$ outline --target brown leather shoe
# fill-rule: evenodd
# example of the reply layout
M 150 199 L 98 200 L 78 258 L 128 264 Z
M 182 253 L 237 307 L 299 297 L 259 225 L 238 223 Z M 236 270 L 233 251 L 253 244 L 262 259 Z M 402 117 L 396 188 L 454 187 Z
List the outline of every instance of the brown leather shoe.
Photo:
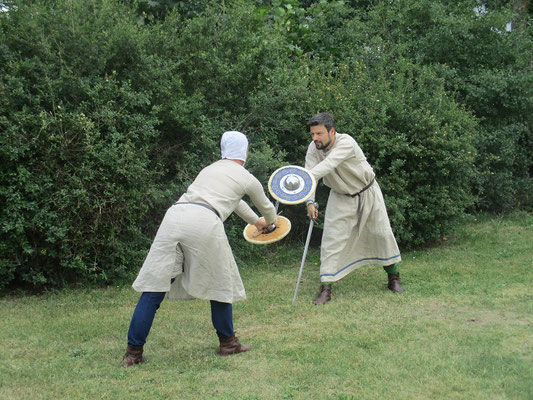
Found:
M 389 274 L 388 277 L 388 289 L 395 293 L 399 294 L 403 293 L 403 290 L 400 283 L 400 278 L 399 274 L 397 275 L 393 274 Z
M 327 285 L 322 285 L 320 286 L 320 290 L 314 302 L 315 305 L 325 304 L 327 302 L 331 300 L 331 284 L 325 284 Z
M 121 366 L 125 367 L 129 367 L 146 361 L 145 357 L 143 355 L 143 346 L 136 346 L 128 345 L 126 351 L 125 355 L 122 361 Z
M 251 350 L 251 346 L 241 344 L 235 335 L 231 337 L 223 337 L 219 338 L 220 344 L 218 354 L 224 356 L 244 352 Z

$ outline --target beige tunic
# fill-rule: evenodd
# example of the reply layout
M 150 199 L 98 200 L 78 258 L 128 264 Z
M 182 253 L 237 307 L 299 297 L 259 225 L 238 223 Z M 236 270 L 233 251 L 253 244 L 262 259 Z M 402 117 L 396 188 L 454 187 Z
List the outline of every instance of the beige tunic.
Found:
M 324 226 L 321 248 L 321 258 L 320 277 L 322 282 L 335 282 L 359 267 L 369 264 L 390 265 L 401 261 L 400 252 L 390 225 L 382 193 L 376 180 L 368 190 L 355 197 L 349 196 L 362 190 L 375 176 L 374 172 L 356 141 L 349 135 L 336 132 L 336 139 L 332 148 L 328 151 L 317 150 L 313 141 L 308 148 L 305 166 L 317 180 L 322 178 L 325 185 L 331 188 L 325 213 Z
M 225 232 L 223 222 L 234 211 L 249 224 L 257 223 L 258 216 L 241 198 L 247 194 L 268 223 L 274 223 L 276 216 L 275 207 L 267 198 L 259 181 L 242 166 L 230 160 L 219 160 L 202 170 L 177 203 L 190 202 L 208 204 L 219 212 L 220 218 L 213 211 L 201 206 L 190 204 L 175 204 L 167 210 L 150 250 L 138 275 L 132 286 L 137 291 L 167 292 L 170 299 L 182 300 L 194 298 L 206 299 L 229 303 L 246 298 L 244 287 Z M 171 278 L 176 278 L 171 286 Z

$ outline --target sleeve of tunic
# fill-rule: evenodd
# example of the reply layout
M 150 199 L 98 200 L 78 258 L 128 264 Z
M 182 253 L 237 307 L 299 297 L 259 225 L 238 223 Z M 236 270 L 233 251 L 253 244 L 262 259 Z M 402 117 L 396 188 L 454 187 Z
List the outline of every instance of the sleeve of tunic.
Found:
M 276 213 L 275 208 L 271 202 L 270 202 L 265 194 L 261 184 L 254 176 L 250 174 L 251 178 L 249 183 L 246 189 L 246 193 L 260 212 L 261 212 L 268 224 L 274 223 L 276 219 Z M 257 215 L 244 200 L 240 200 L 235 210 L 236 214 L 245 221 L 250 224 L 255 224 L 259 218 Z
M 264 217 L 267 223 L 270 224 L 274 223 L 276 220 L 276 211 L 274 206 L 268 199 L 266 195 L 260 182 L 256 178 L 252 176 L 252 180 L 248 189 L 247 193 L 250 198 L 259 211 Z M 258 220 L 256 219 L 254 223 Z
M 241 218 L 248 223 L 252 225 L 256 223 L 259 218 L 256 213 L 252 210 L 246 202 L 242 200 L 240 200 L 235 210 L 235 213 Z
M 350 158 L 355 156 L 354 147 L 348 142 L 343 142 L 339 141 L 337 146 L 331 149 L 331 150 L 325 159 L 312 167 L 310 171 L 317 180 L 318 180 L 329 174 L 335 170 L 342 162 Z M 306 158 L 306 166 L 307 164 L 307 156 Z

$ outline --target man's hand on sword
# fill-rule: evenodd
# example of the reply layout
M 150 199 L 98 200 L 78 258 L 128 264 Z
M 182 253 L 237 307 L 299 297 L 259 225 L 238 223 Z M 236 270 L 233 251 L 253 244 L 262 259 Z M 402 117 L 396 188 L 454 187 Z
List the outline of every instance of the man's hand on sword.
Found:
M 318 216 L 318 211 L 317 204 L 313 202 L 309 202 L 307 205 L 307 211 L 309 218 L 313 219 L 315 221 Z

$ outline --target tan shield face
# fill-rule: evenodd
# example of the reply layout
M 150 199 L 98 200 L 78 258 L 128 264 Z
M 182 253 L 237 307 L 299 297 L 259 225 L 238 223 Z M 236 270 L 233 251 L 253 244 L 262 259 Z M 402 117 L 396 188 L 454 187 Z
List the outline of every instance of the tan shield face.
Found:
M 243 231 L 243 235 L 246 240 L 247 241 L 254 244 L 268 244 L 276 242 L 284 238 L 290 232 L 291 226 L 290 222 L 287 218 L 278 215 L 275 223 L 276 227 L 273 232 L 267 233 L 262 233 L 253 225 L 248 224 Z

